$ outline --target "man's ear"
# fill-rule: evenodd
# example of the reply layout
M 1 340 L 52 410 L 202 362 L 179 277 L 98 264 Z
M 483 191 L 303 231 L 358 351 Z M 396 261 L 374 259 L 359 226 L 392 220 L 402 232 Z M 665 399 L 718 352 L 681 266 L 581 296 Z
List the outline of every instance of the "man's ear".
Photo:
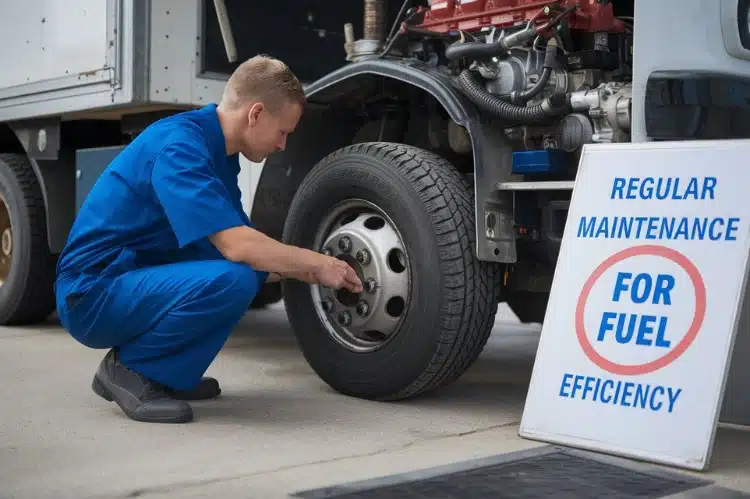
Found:
M 255 102 L 251 107 L 248 114 L 248 125 L 252 127 L 258 123 L 259 117 L 261 113 L 264 109 L 264 105 L 260 102 Z

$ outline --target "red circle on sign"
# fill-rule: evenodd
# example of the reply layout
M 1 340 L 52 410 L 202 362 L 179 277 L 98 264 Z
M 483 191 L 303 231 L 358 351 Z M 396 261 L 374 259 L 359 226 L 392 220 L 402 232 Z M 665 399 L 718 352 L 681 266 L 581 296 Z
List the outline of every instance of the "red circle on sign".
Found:
M 625 249 L 609 257 L 596 268 L 584 285 L 577 304 L 575 316 L 575 327 L 578 340 L 586 356 L 598 367 L 613 374 L 624 375 L 640 375 L 650 373 L 665 367 L 680 357 L 688 348 L 696 338 L 704 320 L 706 305 L 706 293 L 704 281 L 699 271 L 691 261 L 684 255 L 677 251 L 666 247 L 653 245 L 643 245 Z M 693 319 L 684 337 L 673 349 L 666 354 L 652 361 L 642 364 L 629 365 L 616 363 L 606 358 L 597 352 L 591 343 L 586 333 L 584 322 L 584 313 L 589 295 L 594 285 L 602 275 L 614 265 L 624 260 L 636 256 L 656 256 L 668 259 L 682 268 L 688 275 L 693 285 L 695 293 L 695 310 Z

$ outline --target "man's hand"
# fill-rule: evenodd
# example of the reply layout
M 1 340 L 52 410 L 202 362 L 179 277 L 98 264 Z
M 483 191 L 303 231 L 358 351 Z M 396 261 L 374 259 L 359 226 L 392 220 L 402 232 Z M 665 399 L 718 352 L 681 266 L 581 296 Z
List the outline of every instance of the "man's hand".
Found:
M 318 284 L 336 289 L 345 288 L 356 293 L 362 292 L 363 286 L 352 267 L 341 260 L 306 249 L 280 243 L 254 229 L 244 226 L 224 230 L 211 236 L 210 240 L 225 258 L 231 261 L 245 263 L 258 270 L 279 274 L 285 278 L 292 278 L 312 284 Z M 269 282 L 273 282 L 274 277 L 269 276 Z
M 340 259 L 321 255 L 325 259 L 319 269 L 314 272 L 314 277 L 318 284 L 327 287 L 335 289 L 345 288 L 354 293 L 361 293 L 363 290 L 363 284 L 352 267 Z

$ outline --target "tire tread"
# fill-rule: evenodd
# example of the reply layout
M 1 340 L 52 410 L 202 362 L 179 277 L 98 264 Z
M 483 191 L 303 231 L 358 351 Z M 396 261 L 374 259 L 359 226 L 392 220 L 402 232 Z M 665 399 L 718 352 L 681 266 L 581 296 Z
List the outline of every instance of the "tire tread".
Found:
M 22 277 L 8 307 L 0 311 L 0 323 L 7 325 L 25 325 L 38 323 L 46 319 L 55 308 L 54 282 L 55 278 L 55 258 L 50 254 L 47 237 L 47 226 L 45 204 L 41 189 L 35 174 L 26 156 L 21 154 L 0 153 L 0 161 L 9 168 L 20 188 L 19 196 L 28 216 L 28 223 L 30 230 L 30 263 L 28 273 Z
M 318 164 L 324 164 L 346 155 L 359 154 L 376 157 L 400 170 L 413 186 L 430 214 L 437 239 L 443 275 L 442 331 L 431 360 L 424 372 L 410 385 L 382 400 L 395 400 L 409 398 L 444 386 L 456 380 L 476 361 L 485 346 L 493 327 L 498 307 L 498 288 L 502 275 L 501 265 L 478 260 L 475 255 L 476 234 L 475 229 L 475 211 L 473 187 L 449 161 L 430 151 L 404 144 L 376 142 L 355 144 L 333 152 Z

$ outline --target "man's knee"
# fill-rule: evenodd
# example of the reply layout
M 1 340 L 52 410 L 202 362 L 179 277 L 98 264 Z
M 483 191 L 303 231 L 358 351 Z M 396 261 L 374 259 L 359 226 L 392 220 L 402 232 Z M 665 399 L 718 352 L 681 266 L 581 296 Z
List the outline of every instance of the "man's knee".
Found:
M 261 285 L 260 280 L 259 273 L 252 269 L 249 265 L 227 261 L 215 260 L 216 265 L 213 285 L 229 302 L 236 303 L 240 309 L 246 309 L 257 294 Z

